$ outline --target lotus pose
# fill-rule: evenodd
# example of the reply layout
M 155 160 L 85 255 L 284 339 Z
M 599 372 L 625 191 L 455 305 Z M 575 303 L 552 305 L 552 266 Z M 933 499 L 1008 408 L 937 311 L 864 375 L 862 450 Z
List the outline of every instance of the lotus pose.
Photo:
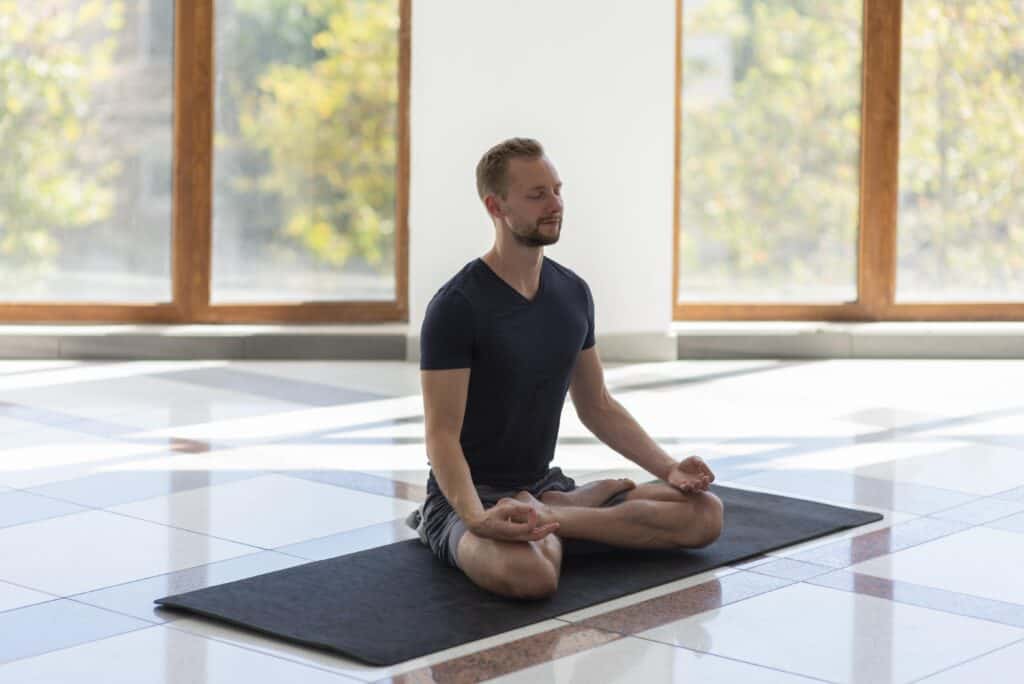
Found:
M 543 247 L 559 240 L 564 208 L 560 177 L 539 142 L 517 137 L 492 147 L 480 161 L 476 169 L 477 191 L 495 227 L 495 243 L 487 253 L 465 265 L 437 291 L 428 304 L 421 330 L 420 357 L 427 453 L 431 467 L 425 502 L 407 521 L 440 559 L 462 570 L 477 585 L 500 595 L 525 599 L 545 598 L 557 590 L 564 542 L 644 549 L 703 547 L 718 539 L 723 525 L 723 504 L 708 488 L 715 476 L 703 460 L 694 455 L 678 462 L 657 445 L 607 390 L 594 336 L 594 304 L 589 285 L 572 270 L 543 255 Z M 662 481 L 638 485 L 627 479 L 605 479 L 579 486 L 557 467 L 551 467 L 565 394 L 569 393 L 581 422 L 603 442 Z

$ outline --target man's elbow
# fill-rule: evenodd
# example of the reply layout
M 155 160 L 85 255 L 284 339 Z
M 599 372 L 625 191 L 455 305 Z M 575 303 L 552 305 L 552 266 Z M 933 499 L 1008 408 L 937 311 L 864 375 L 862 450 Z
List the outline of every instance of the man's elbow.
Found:
M 613 409 L 615 402 L 606 390 L 599 398 L 585 404 L 576 403 L 575 406 L 577 414 L 582 424 L 588 427 L 593 424 L 602 421 L 609 411 Z

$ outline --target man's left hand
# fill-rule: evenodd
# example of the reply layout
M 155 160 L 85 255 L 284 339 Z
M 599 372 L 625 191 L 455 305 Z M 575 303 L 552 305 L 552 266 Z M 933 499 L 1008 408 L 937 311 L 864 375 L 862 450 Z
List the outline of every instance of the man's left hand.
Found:
M 665 480 L 670 484 L 684 492 L 693 493 L 706 491 L 715 478 L 714 474 L 705 462 L 699 456 L 689 456 L 674 466 L 669 472 Z

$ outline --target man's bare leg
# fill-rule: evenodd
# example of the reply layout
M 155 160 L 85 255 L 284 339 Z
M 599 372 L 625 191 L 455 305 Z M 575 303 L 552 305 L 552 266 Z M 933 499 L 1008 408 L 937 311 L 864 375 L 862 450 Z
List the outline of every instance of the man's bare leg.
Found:
M 636 485 L 631 479 L 604 479 L 587 483 L 569 492 L 555 491 L 548 491 L 541 495 L 540 500 L 546 504 L 562 506 L 581 506 L 594 507 L 599 506 L 620 492 L 634 489 Z
M 554 521 L 559 522 L 558 537 L 584 539 L 627 548 L 699 548 L 711 543 L 720 535 L 723 523 L 723 507 L 718 497 L 709 492 L 684 493 L 662 483 L 638 486 L 630 492 L 622 503 L 608 508 L 550 505 L 533 497 L 527 492 L 520 492 L 515 498 L 533 506 L 538 513 L 539 525 Z
M 547 492 L 539 502 L 523 490 L 516 498 L 547 508 L 557 508 L 566 515 L 567 529 L 564 523 L 557 533 L 535 542 L 504 542 L 483 538 L 468 532 L 461 538 L 457 551 L 460 566 L 468 577 L 480 587 L 501 595 L 518 598 L 545 598 L 557 589 L 563 551 L 560 537 L 588 539 L 625 547 L 640 548 L 670 548 L 703 546 L 717 538 L 722 524 L 721 502 L 709 492 L 685 493 L 670 485 L 659 483 L 635 485 L 630 480 L 604 480 L 593 483 L 584 492 L 573 497 L 555 495 L 579 492 Z M 616 493 L 629 490 L 624 502 L 609 508 L 597 508 Z M 584 501 L 591 505 L 573 505 Z
M 467 531 L 460 540 L 456 552 L 460 567 L 470 580 L 486 590 L 508 597 L 526 599 L 540 599 L 551 595 L 556 590 L 560 573 L 562 556 L 562 545 L 560 539 L 553 533 L 538 541 L 508 542 L 481 537 Z

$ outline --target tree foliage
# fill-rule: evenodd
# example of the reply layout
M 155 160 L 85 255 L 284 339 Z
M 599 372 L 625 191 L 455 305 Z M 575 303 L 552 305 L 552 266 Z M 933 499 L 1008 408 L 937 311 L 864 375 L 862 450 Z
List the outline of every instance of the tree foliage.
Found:
M 223 137 L 221 145 L 240 145 L 265 155 L 262 167 L 233 179 L 236 191 L 268 193 L 275 195 L 281 208 L 276 237 L 300 246 L 323 264 L 338 267 L 356 257 L 386 273 L 394 266 L 394 206 L 396 185 L 399 18 L 395 2 L 375 0 L 304 0 L 295 3 L 276 0 L 250 0 L 238 3 L 239 12 L 276 33 L 285 33 L 292 53 L 289 61 L 267 63 L 253 78 L 252 87 L 237 89 L 237 138 Z M 267 19 L 287 16 L 290 23 L 268 25 Z
M 685 17 L 685 36 L 726 36 L 733 61 L 728 95 L 718 98 L 684 98 L 681 252 L 683 299 L 691 277 L 699 290 L 757 295 L 767 287 L 774 298 L 854 287 L 859 190 L 862 3 L 858 0 L 827 2 L 780 0 L 711 0 Z M 903 16 L 899 246 L 901 275 L 924 289 L 968 285 L 996 290 L 1022 278 L 1024 236 L 1021 150 L 1024 146 L 1024 89 L 1021 82 L 1024 57 L 1024 4 L 1018 0 L 906 0 Z M 684 65 L 684 88 L 717 75 L 713 67 L 694 57 Z
M 123 3 L 119 0 L 91 0 L 68 12 L 61 1 L 28 3 L 6 0 L 0 1 L 0 148 L 4 151 L 0 168 L 0 257 L 10 264 L 46 269 L 60 251 L 60 229 L 79 229 L 110 217 L 115 199 L 114 183 L 121 167 L 101 145 L 95 144 L 98 123 L 93 115 L 96 88 L 111 78 L 118 33 L 123 25 Z

